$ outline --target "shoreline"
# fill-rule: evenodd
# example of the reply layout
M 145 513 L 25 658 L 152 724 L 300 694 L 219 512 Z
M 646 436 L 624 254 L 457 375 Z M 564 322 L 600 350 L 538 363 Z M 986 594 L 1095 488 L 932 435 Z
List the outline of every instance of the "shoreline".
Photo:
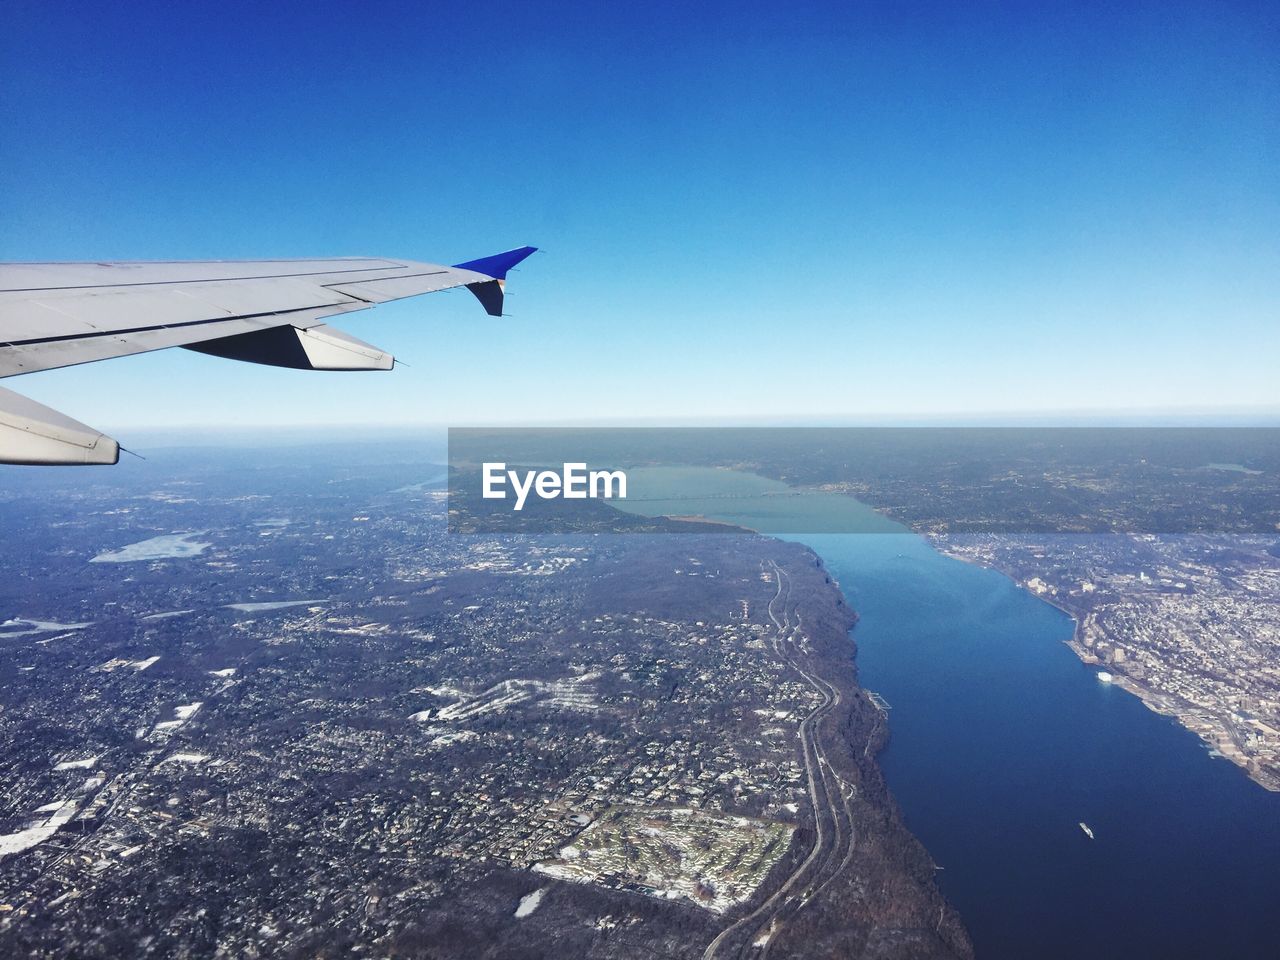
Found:
M 910 955 L 922 957 L 973 958 L 974 952 L 963 917 L 938 885 L 936 861 L 921 839 L 909 828 L 878 760 L 892 736 L 888 718 L 861 683 L 858 671 L 856 629 L 859 617 L 820 553 L 807 543 L 756 534 L 772 544 L 794 588 L 783 608 L 799 615 L 795 625 L 803 637 L 800 648 L 802 663 L 833 696 L 830 713 L 814 727 L 815 748 L 825 754 L 819 764 L 853 789 L 841 800 L 853 823 L 861 825 L 841 864 L 820 886 L 828 895 L 817 898 L 812 915 L 793 917 L 782 929 L 794 924 L 809 935 L 825 928 L 828 946 L 844 942 L 829 935 L 840 928 L 849 903 L 860 903 L 871 921 L 861 936 L 893 929 Z M 781 937 L 779 960 L 795 960 L 807 954 L 794 953 L 792 936 Z
M 929 534 L 919 534 L 938 553 L 958 561 L 973 564 L 999 573 L 1021 590 L 1070 617 L 1073 627 L 1072 636 L 1063 642 L 1085 666 L 1105 666 L 1113 677 L 1112 684 L 1139 699 L 1146 708 L 1158 715 L 1172 719 L 1185 729 L 1196 735 L 1210 752 L 1210 759 L 1221 758 L 1229 761 L 1253 782 L 1267 791 L 1280 793 L 1280 777 L 1261 767 L 1252 764 L 1252 758 L 1243 752 L 1228 738 L 1223 738 L 1217 726 L 1196 721 L 1204 710 L 1146 685 L 1126 673 L 1123 664 L 1104 664 L 1083 642 L 1083 624 L 1081 615 L 1052 598 L 1029 589 L 1015 574 L 999 565 L 946 549 L 945 544 Z
M 1229 761 L 1253 782 L 1269 792 L 1280 793 L 1280 772 L 1264 767 L 1237 746 L 1222 721 L 1208 722 L 1201 718 L 1207 715 L 1205 709 L 1147 685 L 1128 674 L 1122 664 L 1104 665 L 1083 641 L 1084 615 L 1070 608 L 1054 597 L 1032 590 L 1013 573 L 997 564 L 946 549 L 945 534 L 941 540 L 937 534 L 915 530 L 888 510 L 862 500 L 845 490 L 846 495 L 867 506 L 883 517 L 901 525 L 904 533 L 920 537 L 936 552 L 949 558 L 994 570 L 1006 578 L 1020 590 L 1053 607 L 1071 619 L 1073 627 L 1071 637 L 1063 642 L 1085 666 L 1105 666 L 1114 678 L 1111 684 L 1138 698 L 1147 709 L 1160 716 L 1168 717 L 1199 738 L 1212 759 L 1221 758 Z M 726 521 L 718 521 L 699 515 L 665 517 L 675 522 L 700 523 L 748 529 Z M 814 492 L 820 488 L 801 486 L 792 488 L 801 493 Z
M 684 515 L 661 515 L 659 519 L 682 523 L 695 524 L 704 524 L 724 528 L 728 531 L 745 532 L 758 535 L 767 535 L 748 527 L 728 521 L 715 519 L 699 514 L 686 514 Z

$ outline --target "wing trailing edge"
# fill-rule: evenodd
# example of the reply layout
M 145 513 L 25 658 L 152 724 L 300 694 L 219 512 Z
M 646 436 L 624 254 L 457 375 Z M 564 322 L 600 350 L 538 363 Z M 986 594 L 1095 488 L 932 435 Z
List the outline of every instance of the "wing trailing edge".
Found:
M 119 444 L 94 429 L 42 404 L 6 389 L 0 388 L 0 463 L 30 465 L 61 465 L 116 464 L 119 458 Z
M 394 365 L 394 357 L 389 353 L 325 324 L 302 328 L 290 325 L 273 327 L 187 345 L 186 349 L 205 354 L 231 359 L 293 369 L 343 371 L 390 370 Z

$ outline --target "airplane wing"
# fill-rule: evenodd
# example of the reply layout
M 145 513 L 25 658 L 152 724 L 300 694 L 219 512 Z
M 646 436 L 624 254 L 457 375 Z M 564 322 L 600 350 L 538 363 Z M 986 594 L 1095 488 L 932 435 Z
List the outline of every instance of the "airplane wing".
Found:
M 178 346 L 225 358 L 309 370 L 389 370 L 394 364 L 393 356 L 328 325 L 325 319 L 395 300 L 465 285 L 492 317 L 502 315 L 505 274 L 537 249 L 524 247 L 452 266 L 389 259 L 353 258 L 318 260 L 0 264 L 0 378 Z M 0 464 L 113 464 L 118 461 L 119 445 L 98 431 L 16 393 L 0 388 Z

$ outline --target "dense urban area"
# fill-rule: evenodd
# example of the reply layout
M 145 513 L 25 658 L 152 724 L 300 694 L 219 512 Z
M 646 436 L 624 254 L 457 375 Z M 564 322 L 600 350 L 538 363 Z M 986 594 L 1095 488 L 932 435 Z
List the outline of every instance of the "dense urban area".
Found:
M 848 631 L 854 618 L 814 555 L 801 546 L 749 535 L 500 537 L 448 535 L 438 468 L 368 458 L 357 468 L 347 453 L 231 456 L 198 451 L 90 476 L 37 471 L 17 477 L 0 499 L 5 550 L 0 588 L 0 951 L 7 955 L 558 957 L 968 957 L 966 933 L 935 887 L 933 863 L 902 825 L 874 760 L 887 735 L 883 706 L 857 686 Z

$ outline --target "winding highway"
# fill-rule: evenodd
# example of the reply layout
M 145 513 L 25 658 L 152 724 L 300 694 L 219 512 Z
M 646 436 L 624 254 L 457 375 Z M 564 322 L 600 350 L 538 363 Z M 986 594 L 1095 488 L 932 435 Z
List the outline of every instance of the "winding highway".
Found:
M 809 796 L 814 815 L 814 844 L 804 860 L 763 903 L 720 933 L 705 949 L 702 960 L 730 957 L 766 959 L 776 931 L 799 912 L 847 867 L 855 850 L 857 838 L 851 801 L 857 788 L 839 776 L 828 761 L 818 732 L 822 722 L 840 706 L 842 695 L 838 689 L 802 666 L 805 639 L 798 613 L 793 620 L 790 578 L 774 561 L 770 561 L 778 587 L 767 612 L 775 628 L 771 646 L 781 661 L 801 676 L 820 697 L 820 702 L 800 723 L 799 734 Z

